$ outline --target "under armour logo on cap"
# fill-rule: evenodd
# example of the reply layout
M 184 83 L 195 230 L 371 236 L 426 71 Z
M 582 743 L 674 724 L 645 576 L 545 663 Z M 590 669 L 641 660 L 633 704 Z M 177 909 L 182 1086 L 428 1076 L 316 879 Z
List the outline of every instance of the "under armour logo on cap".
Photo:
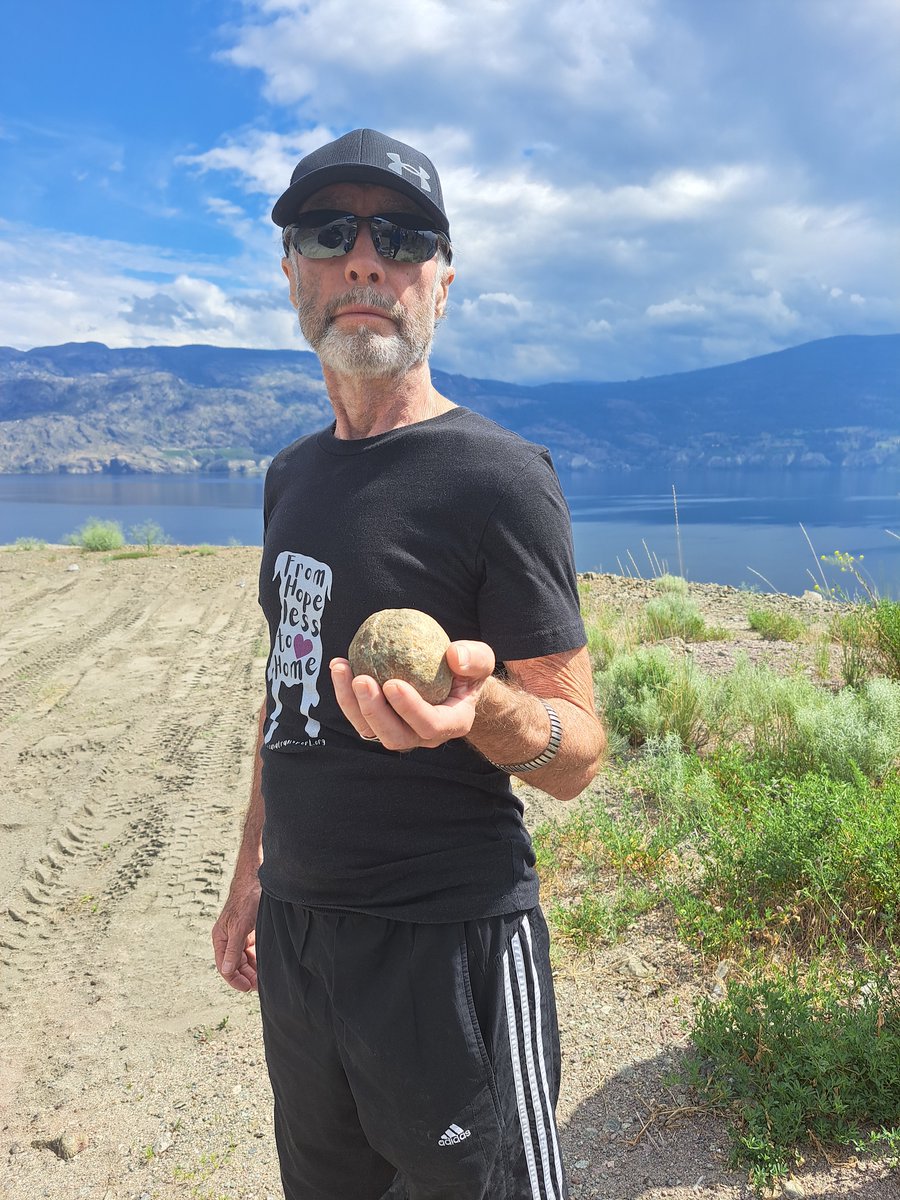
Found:
M 417 176 L 423 191 L 430 192 L 431 188 L 429 182 L 430 177 L 427 171 L 422 167 L 416 167 L 402 161 L 399 154 L 392 152 L 387 152 L 387 157 L 389 160 L 389 165 L 388 169 L 401 176 L 404 170 L 408 171 L 411 175 Z

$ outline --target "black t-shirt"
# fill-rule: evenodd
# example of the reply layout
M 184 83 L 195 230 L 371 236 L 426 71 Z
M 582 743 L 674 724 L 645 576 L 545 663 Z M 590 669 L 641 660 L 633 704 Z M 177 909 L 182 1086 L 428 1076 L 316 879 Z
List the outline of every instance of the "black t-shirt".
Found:
M 260 601 L 270 628 L 271 648 L 267 669 L 267 718 L 262 755 L 265 814 L 261 884 L 268 893 L 290 902 L 423 922 L 466 920 L 530 907 L 538 901 L 534 857 L 509 780 L 463 739 L 402 754 L 362 740 L 343 716 L 334 695 L 327 663 L 344 656 L 362 620 L 382 608 L 417 608 L 437 619 L 451 639 L 477 639 L 490 644 L 499 662 L 577 649 L 585 643 L 574 568 L 569 513 L 547 451 L 464 408 L 366 439 L 338 440 L 330 429 L 302 438 L 277 455 L 267 472 Z

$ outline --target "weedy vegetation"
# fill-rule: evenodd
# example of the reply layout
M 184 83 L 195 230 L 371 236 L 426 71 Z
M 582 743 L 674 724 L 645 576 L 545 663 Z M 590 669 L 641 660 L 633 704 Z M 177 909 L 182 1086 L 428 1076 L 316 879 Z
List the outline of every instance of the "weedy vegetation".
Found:
M 900 602 L 882 598 L 877 600 L 872 609 L 872 618 L 880 667 L 886 676 L 895 679 L 900 679 Z
M 702 640 L 706 633 L 706 625 L 695 603 L 687 596 L 677 591 L 669 591 L 647 603 L 643 611 L 641 626 L 642 630 L 642 641 L 657 641 L 672 637 L 679 637 L 687 641 Z
M 664 573 L 653 580 L 654 586 L 660 591 L 664 593 L 672 593 L 686 596 L 689 590 L 689 586 L 686 580 L 680 576 L 676 576 L 668 573 Z
M 168 544 L 171 540 L 160 525 L 152 519 L 147 519 L 129 529 L 129 537 L 132 542 L 142 546 L 147 554 L 152 553 L 159 545 Z
M 689 659 L 673 656 L 666 647 L 650 646 L 616 655 L 605 669 L 595 673 L 596 692 L 610 733 L 618 745 L 638 746 L 650 739 L 674 733 L 682 746 L 698 749 L 708 743 L 719 705 L 718 696 L 721 689 L 712 679 L 695 669 Z
M 132 544 L 138 547 L 119 551 L 109 556 L 109 561 L 129 560 L 150 557 L 160 545 L 168 544 L 171 540 L 158 523 L 152 520 L 147 520 L 129 528 L 128 534 Z
M 803 622 L 789 613 L 768 609 L 750 608 L 747 615 L 749 627 L 758 632 L 766 640 L 798 641 L 803 637 L 806 631 L 806 627 Z
M 844 1145 L 860 1153 L 877 1147 L 900 1151 L 897 1098 L 900 1094 L 900 998 L 883 965 L 875 973 L 854 971 L 850 974 L 791 968 L 776 976 L 732 984 L 725 1004 L 701 1001 L 693 1034 L 696 1054 L 691 1066 L 691 1082 L 712 1107 L 732 1114 L 732 1164 L 748 1166 L 751 1180 L 760 1190 L 774 1178 L 786 1174 L 797 1158 L 797 1146 L 807 1142 Z
M 863 556 L 858 557 L 836 550 L 833 555 L 819 556 L 822 562 L 838 567 L 840 573 L 849 575 L 854 582 L 846 585 L 817 586 L 817 590 L 840 606 L 831 623 L 832 638 L 840 645 L 842 678 L 848 686 L 854 687 L 873 674 L 880 673 L 895 679 L 900 678 L 900 602 L 880 597 L 875 586 L 862 567 Z
M 125 546 L 125 538 L 120 523 L 113 521 L 90 517 L 79 529 L 65 536 L 64 540 L 66 544 L 78 546 L 87 551 L 92 552 L 117 550 Z
M 830 647 L 836 639 L 844 687 L 821 687 L 806 674 L 784 675 L 739 657 L 730 674 L 712 677 L 666 646 L 638 644 L 649 628 L 646 610 L 660 599 L 690 600 L 683 589 L 656 581 L 663 594 L 636 613 L 608 613 L 582 595 L 595 632 L 589 643 L 598 702 L 609 731 L 612 756 L 603 794 L 591 792 L 564 818 L 536 829 L 534 842 L 547 910 L 564 953 L 587 954 L 624 936 L 631 925 L 656 909 L 705 970 L 727 961 L 727 987 L 697 1005 L 686 1077 L 704 1107 L 721 1114 L 730 1127 L 733 1163 L 745 1167 L 758 1191 L 793 1169 L 809 1146 L 900 1152 L 900 996 L 897 965 L 900 926 L 900 605 L 876 597 L 829 597 L 824 637 L 767 609 L 747 620 L 764 638 L 810 641 L 815 670 L 829 684 Z M 661 622 L 657 640 L 672 636 Z

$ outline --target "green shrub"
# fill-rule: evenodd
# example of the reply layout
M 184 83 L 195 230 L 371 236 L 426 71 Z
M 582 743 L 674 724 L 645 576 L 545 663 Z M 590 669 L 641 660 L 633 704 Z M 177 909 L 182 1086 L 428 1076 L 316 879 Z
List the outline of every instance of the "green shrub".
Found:
M 668 853 L 663 834 L 653 828 L 643 813 L 627 808 L 616 817 L 609 814 L 600 800 L 586 801 L 562 821 L 547 821 L 536 829 L 533 838 L 542 891 L 553 926 L 560 937 L 581 949 L 613 940 L 638 917 L 659 904 L 659 891 L 648 888 L 643 880 L 656 878 L 662 870 Z
M 597 694 L 609 731 L 634 748 L 673 733 L 681 747 L 693 748 L 739 741 L 773 768 L 800 773 L 811 770 L 827 770 L 835 779 L 852 780 L 858 768 L 872 779 L 883 779 L 900 760 L 900 682 L 877 677 L 857 689 L 844 689 L 836 695 L 819 688 L 805 675 L 782 676 L 765 666 L 751 666 L 745 657 L 738 660 L 730 676 L 714 679 L 694 668 L 690 660 L 676 658 L 664 647 L 647 647 L 618 655 L 595 678 Z
M 858 687 L 873 674 L 877 667 L 879 654 L 876 630 L 872 615 L 872 608 L 862 603 L 849 607 L 833 616 L 830 622 L 830 630 L 833 641 L 838 644 L 840 651 L 840 670 L 843 681 L 850 687 Z
M 876 678 L 856 690 L 847 688 L 836 694 L 820 689 L 803 675 L 783 677 L 764 666 L 752 666 L 742 658 L 723 684 L 721 728 L 726 736 L 737 737 L 766 761 L 797 772 L 826 769 L 836 778 L 853 779 L 857 767 L 872 778 L 883 778 L 900 755 L 900 683 Z
M 743 658 L 723 685 L 726 695 L 723 703 L 734 731 L 744 729 L 743 738 L 760 757 L 796 772 L 824 769 L 836 778 L 851 780 L 857 767 L 874 779 L 884 778 L 900 754 L 900 683 L 875 678 L 857 690 L 845 689 L 835 695 L 816 687 L 806 676 L 781 677 L 765 666 L 752 667 Z
M 626 782 L 655 804 L 660 825 L 666 828 L 666 842 L 671 847 L 716 821 L 718 809 L 722 801 L 715 781 L 705 762 L 695 754 L 687 752 L 677 735 L 671 732 L 661 737 L 652 737 L 644 744 L 640 755 L 628 768 L 625 775 Z
M 670 894 L 683 935 L 706 952 L 717 955 L 744 950 L 749 943 L 807 949 L 820 944 L 842 951 L 848 938 L 894 939 L 900 932 L 900 776 L 877 786 L 858 773 L 854 782 L 838 781 L 819 771 L 799 776 L 773 774 L 770 765 L 735 750 L 714 757 L 707 765 L 718 791 L 710 817 L 700 826 L 693 846 L 697 859 L 691 874 L 673 883 Z
M 884 674 L 894 679 L 900 679 L 900 602 L 882 598 L 876 603 L 872 614 L 880 667 Z
M 855 556 L 836 550 L 833 556 L 821 556 L 822 562 L 837 566 L 842 574 L 849 574 L 857 584 L 852 591 L 841 585 L 815 588 L 844 607 L 831 622 L 832 637 L 841 647 L 842 676 L 849 686 L 857 686 L 877 671 L 893 678 L 900 678 L 900 602 L 879 597 L 875 584 L 862 567 L 863 555 Z M 890 536 L 898 537 L 890 530 L 885 530 Z
M 30 537 L 18 537 L 14 544 L 14 549 L 22 551 L 41 550 L 46 548 L 46 542 L 41 539 Z
M 852 781 L 838 780 L 823 771 L 795 775 L 734 746 L 703 759 L 684 753 L 675 733 L 649 742 L 623 775 L 630 796 L 613 816 L 599 800 L 584 803 L 564 821 L 544 824 L 534 833 L 538 868 L 547 895 L 584 916 L 601 902 L 586 899 L 594 892 L 607 904 L 612 883 L 632 886 L 649 881 L 671 903 L 682 937 L 708 954 L 743 956 L 755 947 L 806 953 L 819 946 L 844 955 L 848 940 L 895 944 L 900 931 L 900 773 L 877 785 L 857 771 Z
M 66 543 L 79 546 L 86 551 L 107 551 L 119 549 L 126 543 L 121 526 L 118 522 L 91 517 L 79 529 L 65 537 Z
M 643 611 L 641 623 L 642 640 L 661 640 L 672 637 L 679 637 L 685 640 L 702 640 L 705 633 L 705 623 L 695 603 L 688 596 L 675 592 L 670 592 L 648 602 Z
M 640 745 L 650 737 L 663 736 L 658 698 L 660 694 L 673 686 L 675 669 L 672 657 L 665 649 L 652 648 L 639 650 L 618 656 L 596 679 L 597 690 L 604 719 L 609 728 L 621 734 L 633 745 Z
M 635 747 L 649 739 L 674 733 L 683 745 L 696 748 L 705 744 L 710 736 L 711 715 L 717 708 L 715 700 L 720 690 L 709 677 L 694 669 L 688 660 L 674 658 L 665 648 L 651 647 L 617 655 L 605 670 L 595 678 L 601 707 L 608 726 Z
M 820 631 L 815 639 L 813 647 L 813 668 L 818 679 L 824 681 L 829 679 L 831 667 L 831 650 L 832 642 L 830 634 L 826 631 Z
M 553 820 L 544 823 L 535 831 L 534 842 L 538 869 L 550 890 L 569 892 L 584 884 L 595 884 L 603 872 L 613 871 L 619 879 L 627 875 L 651 878 L 660 874 L 669 853 L 669 844 L 665 832 L 657 828 L 642 809 L 625 802 L 615 815 L 609 814 L 602 799 L 585 800 L 562 821 Z
M 594 849 L 584 808 L 580 805 L 565 821 L 551 820 L 544 822 L 534 831 L 532 839 L 536 860 L 536 868 L 542 879 L 548 882 L 562 872 L 577 869 L 587 856 L 594 866 Z
M 168 543 L 171 540 L 158 523 L 152 519 L 148 519 L 130 528 L 129 537 L 133 542 L 143 546 L 148 554 L 152 552 L 156 546 Z
M 682 576 L 675 576 L 667 573 L 657 577 L 654 581 L 654 586 L 660 591 L 666 593 L 672 593 L 685 595 L 688 591 L 688 583 Z
M 802 622 L 790 614 L 769 609 L 749 609 L 748 614 L 748 621 L 750 628 L 760 633 L 763 639 L 770 640 L 795 641 L 800 639 L 806 628 Z
M 754 751 L 763 756 L 783 763 L 797 750 L 797 711 L 804 706 L 813 707 L 827 701 L 828 696 L 803 675 L 782 676 L 765 666 L 752 666 L 744 656 L 738 659 L 730 676 L 723 682 L 724 696 L 723 704 L 730 720 L 730 733 L 733 737 L 740 733 Z
M 796 970 L 780 977 L 732 983 L 722 1004 L 701 1000 L 692 1036 L 696 1052 L 690 1068 L 692 1084 L 731 1122 L 732 1163 L 749 1165 L 753 1183 L 759 1190 L 799 1161 L 799 1148 L 808 1141 L 846 1144 L 860 1150 L 879 1143 L 900 1147 L 900 1000 L 886 973 L 822 980 L 814 973 L 804 980 Z M 875 1129 L 867 1139 L 861 1132 L 864 1125 Z
M 795 715 L 795 734 L 786 751 L 786 759 L 795 770 L 822 769 L 839 779 L 852 779 L 857 768 L 870 778 L 882 779 L 900 763 L 900 682 L 876 677 L 857 690 L 845 689 L 836 695 L 818 693 L 806 703 L 799 705 Z
M 594 670 L 604 670 L 615 655 L 617 648 L 615 638 L 609 628 L 597 622 L 587 621 L 585 627 L 589 655 Z

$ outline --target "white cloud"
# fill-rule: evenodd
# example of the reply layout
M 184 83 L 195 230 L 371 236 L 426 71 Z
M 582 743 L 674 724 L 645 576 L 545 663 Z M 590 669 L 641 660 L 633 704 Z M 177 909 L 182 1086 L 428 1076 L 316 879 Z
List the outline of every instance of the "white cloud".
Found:
M 179 209 L 206 216 L 222 244 L 221 258 L 167 254 L 159 248 L 66 238 L 67 256 L 55 259 L 56 277 L 44 277 L 37 232 L 28 259 L 11 263 L 0 242 L 0 267 L 11 281 L 0 341 L 59 341 L 80 329 L 118 345 L 159 338 L 267 345 L 299 345 L 278 268 L 277 234 L 267 215 L 301 155 L 352 128 L 372 125 L 426 150 L 438 166 L 451 219 L 458 274 L 435 349 L 435 364 L 455 371 L 533 381 L 561 376 L 620 378 L 703 366 L 835 333 L 892 331 L 900 327 L 895 261 L 898 227 L 895 173 L 890 168 L 900 15 L 895 0 L 799 0 L 789 5 L 712 5 L 703 0 L 562 0 L 552 7 L 534 0 L 394 0 L 368 21 L 346 0 L 244 0 L 241 19 L 224 31 L 223 61 L 253 74 L 266 101 L 243 125 L 175 160 L 172 188 L 134 189 L 146 211 L 177 222 Z M 97 177 L 130 162 L 111 140 L 72 165 Z
M 779 17 L 794 63 L 774 55 L 772 30 L 753 7 L 720 19 L 706 8 L 668 1 L 564 0 L 552 8 L 531 0 L 396 0 L 361 32 L 357 10 L 345 0 L 249 0 L 224 58 L 238 66 L 260 72 L 265 97 L 289 113 L 294 132 L 247 128 L 190 160 L 208 179 L 233 178 L 245 192 L 272 200 L 282 190 L 299 155 L 354 126 L 372 125 L 426 150 L 438 165 L 453 231 L 458 272 L 435 360 L 456 370 L 535 380 L 548 369 L 610 377 L 699 365 L 736 344 L 747 354 L 857 326 L 863 306 L 847 297 L 876 295 L 879 326 L 900 316 L 883 271 L 897 222 L 879 213 L 870 195 L 849 196 L 843 182 L 832 200 L 818 159 L 807 157 L 808 130 L 792 129 L 786 116 L 810 104 L 798 83 L 798 64 L 822 130 L 845 117 L 828 103 L 824 74 L 802 54 L 814 45 L 825 61 L 840 52 L 840 25 L 828 17 L 822 27 L 807 2 Z M 879 0 L 865 0 L 851 38 L 870 46 Z M 250 247 L 236 215 L 219 208 L 219 218 Z
M 699 316 L 708 313 L 704 305 L 686 301 L 678 298 L 663 303 L 647 306 L 646 315 L 652 319 L 661 319 L 665 320 L 672 317 L 678 318 Z
M 609 321 L 604 318 L 589 320 L 585 328 L 585 332 L 589 338 L 610 338 L 613 334 L 613 327 Z
M 465 299 L 462 306 L 464 314 L 481 319 L 486 315 L 499 313 L 514 318 L 522 316 L 529 312 L 533 306 L 530 301 L 524 301 L 509 293 L 483 293 L 473 300 Z
M 724 165 L 705 172 L 683 169 L 657 176 L 645 185 L 613 189 L 599 196 L 602 216 L 624 224 L 669 221 L 693 220 L 704 217 L 747 195 L 751 187 L 765 173 L 748 165 Z
M 247 6 L 250 16 L 223 57 L 235 65 L 261 71 L 265 97 L 275 104 L 298 107 L 309 120 L 332 120 L 331 114 L 356 107 L 361 96 L 372 95 L 376 106 L 395 120 L 410 109 L 412 72 L 422 85 L 417 101 L 438 112 L 502 87 L 508 102 L 516 95 L 550 94 L 555 107 L 564 104 L 602 108 L 611 103 L 619 109 L 623 94 L 635 94 L 634 82 L 644 77 L 637 54 L 654 36 L 653 15 L 658 6 L 651 0 L 632 0 L 626 7 L 615 0 L 563 0 L 551 9 L 535 0 L 394 0 L 379 11 L 377 19 L 361 21 L 358 7 L 344 0 L 274 4 L 259 0 Z
M 334 133 L 323 125 L 304 131 L 287 134 L 251 129 L 226 139 L 224 144 L 199 154 L 179 156 L 175 161 L 202 172 L 223 171 L 235 176 L 245 191 L 274 197 L 287 186 L 293 169 L 299 159 L 317 147 L 333 139 Z
M 200 343 L 228 346 L 286 347 L 305 348 L 296 327 L 296 320 L 272 274 L 273 289 L 238 288 L 228 276 L 225 264 L 179 258 L 155 247 L 137 247 L 96 238 L 65 236 L 66 255 L 54 257 L 54 268 L 46 270 L 46 246 L 63 242 L 59 231 L 28 229 L 0 221 L 0 260 L 7 302 L 0 313 L 0 343 L 20 348 L 72 341 L 97 340 L 112 346 Z

